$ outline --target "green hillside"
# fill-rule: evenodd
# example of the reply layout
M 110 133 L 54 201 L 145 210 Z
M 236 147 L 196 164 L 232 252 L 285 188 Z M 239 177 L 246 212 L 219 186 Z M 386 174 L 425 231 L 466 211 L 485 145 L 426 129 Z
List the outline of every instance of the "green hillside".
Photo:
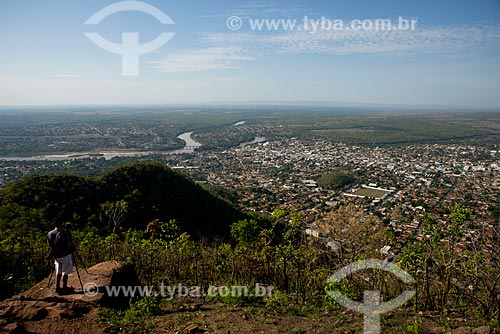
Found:
M 127 208 L 120 226 L 124 229 L 133 228 L 144 230 L 149 222 L 155 219 L 168 220 L 175 219 L 183 231 L 195 236 L 221 236 L 227 234 L 229 225 L 235 221 L 247 217 L 225 201 L 213 195 L 180 174 L 159 163 L 141 162 L 118 168 L 94 178 L 77 175 L 58 174 L 34 175 L 25 177 L 0 191 L 0 223 L 4 230 L 11 229 L 28 233 L 33 230 L 46 231 L 52 228 L 55 223 L 71 222 L 76 229 L 104 232 L 109 228 L 107 218 L 103 209 L 104 204 L 124 200 Z
M 232 223 L 249 217 L 226 201 L 214 195 L 163 164 L 150 162 L 141 162 L 120 167 L 94 178 L 79 175 L 59 174 L 33 175 L 27 176 L 0 190 L 0 299 L 31 286 L 35 282 L 46 276 L 50 268 L 45 259 L 48 249 L 46 242 L 46 233 L 58 223 L 70 223 L 77 245 L 86 235 L 86 239 L 107 240 L 111 234 L 116 235 L 113 243 L 120 242 L 136 231 L 143 236 L 150 222 L 163 223 L 158 229 L 172 228 L 178 233 L 184 233 L 194 240 L 201 239 L 223 239 L 228 237 Z

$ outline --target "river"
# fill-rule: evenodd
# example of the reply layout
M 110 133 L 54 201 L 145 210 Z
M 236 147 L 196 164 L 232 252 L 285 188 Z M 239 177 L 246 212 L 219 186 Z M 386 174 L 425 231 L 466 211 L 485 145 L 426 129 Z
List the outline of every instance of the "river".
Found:
M 176 137 L 186 142 L 184 148 L 170 151 L 143 151 L 145 152 L 137 151 L 106 151 L 87 153 L 75 153 L 56 155 L 45 155 L 22 157 L 0 157 L 0 160 L 7 161 L 55 161 L 72 160 L 88 158 L 104 158 L 109 160 L 115 157 L 132 157 L 152 155 L 163 154 L 174 154 L 193 153 L 195 149 L 203 145 L 190 137 L 194 133 L 191 131 L 182 134 Z
M 259 143 L 265 142 L 266 140 L 266 138 L 264 137 L 256 137 L 251 141 L 240 143 L 240 146 L 245 146 L 254 144 Z
M 184 149 L 200 147 L 203 145 L 200 143 L 195 141 L 191 136 L 194 133 L 192 132 L 187 132 L 182 134 L 177 137 L 185 142 L 185 146 Z

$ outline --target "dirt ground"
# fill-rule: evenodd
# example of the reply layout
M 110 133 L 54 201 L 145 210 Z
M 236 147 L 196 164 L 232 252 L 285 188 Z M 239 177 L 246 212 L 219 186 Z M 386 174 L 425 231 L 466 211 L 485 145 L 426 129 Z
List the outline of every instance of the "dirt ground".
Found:
M 54 290 L 54 284 L 48 288 L 48 278 L 40 282 L 28 290 L 7 300 L 0 302 L 0 333 L 64 334 L 69 333 L 97 334 L 104 333 L 154 333 L 190 334 L 201 333 L 225 334 L 236 333 L 260 333 L 264 334 L 283 333 L 337 334 L 352 333 L 363 333 L 363 315 L 346 309 L 340 306 L 326 309 L 320 309 L 305 305 L 288 305 L 275 308 L 252 304 L 232 305 L 195 298 L 177 298 L 173 300 L 160 300 L 161 311 L 159 316 L 134 318 L 123 321 L 124 311 L 106 311 L 105 307 L 111 302 L 102 291 L 98 293 L 91 297 L 84 295 L 80 288 L 77 276 L 71 275 L 69 284 L 78 288 L 73 294 L 62 296 L 57 295 Z M 490 319 L 478 320 L 467 319 L 458 314 L 444 316 L 437 313 L 416 314 L 403 308 L 381 316 L 381 333 L 436 334 L 440 333 L 459 334 L 489 334 L 500 333 L 498 324 Z M 80 272 L 82 281 L 94 283 L 101 291 L 103 286 L 134 286 L 139 284 L 136 273 L 130 265 L 123 262 L 109 261 Z
M 345 334 L 363 333 L 363 320 L 362 315 L 346 310 L 339 309 L 319 314 L 299 315 L 298 309 L 292 308 L 285 311 L 250 305 L 244 305 L 236 306 L 211 302 L 203 303 L 196 301 L 175 301 L 164 303 L 163 314 L 159 316 L 140 320 L 133 326 L 126 326 L 117 330 L 107 331 L 106 318 L 98 308 L 90 308 L 86 313 L 60 313 L 54 312 L 44 319 L 38 320 L 21 320 L 10 322 L 0 333 L 26 333 L 49 334 L 80 333 L 89 334 L 112 333 L 176 333 L 180 334 L 209 333 L 217 334 L 246 333 L 272 334 L 285 333 Z M 486 326 L 481 327 L 479 323 L 456 317 L 443 323 L 443 319 L 438 315 L 410 315 L 400 311 L 382 316 L 382 333 L 394 334 L 398 333 L 421 333 L 436 334 L 440 333 L 463 334 L 487 334 L 500 333 L 497 329 Z M 411 325 L 415 323 L 419 323 L 420 327 L 417 332 L 413 332 Z M 0 319 L 0 329 L 7 323 L 4 319 Z

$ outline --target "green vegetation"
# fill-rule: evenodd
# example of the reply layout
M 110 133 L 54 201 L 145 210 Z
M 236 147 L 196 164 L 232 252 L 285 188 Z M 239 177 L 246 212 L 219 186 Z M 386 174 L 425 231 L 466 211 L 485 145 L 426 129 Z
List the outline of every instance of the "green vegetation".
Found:
M 322 188 L 334 190 L 341 189 L 355 182 L 356 182 L 356 178 L 351 174 L 347 171 L 341 168 L 338 168 L 325 174 L 318 179 L 318 185 L 322 187 Z
M 378 145 L 399 145 L 421 143 L 462 143 L 477 144 L 482 143 L 493 147 L 498 138 L 498 133 L 500 118 L 499 113 L 471 112 L 417 112 L 413 111 L 397 112 L 383 112 L 360 110 L 351 110 L 351 113 L 330 113 L 317 111 L 311 113 L 306 117 L 295 116 L 295 120 L 291 113 L 288 119 L 281 123 L 291 124 L 282 131 L 288 136 L 297 136 L 302 138 L 319 139 L 342 143 L 373 146 Z
M 227 234 L 227 228 L 232 221 L 246 217 L 228 203 L 213 196 L 180 174 L 159 163 L 142 162 L 120 167 L 95 178 L 76 175 L 59 174 L 31 175 L 7 186 L 0 192 L 0 220 L 5 228 L 21 233 L 35 230 L 42 231 L 52 228 L 54 223 L 72 222 L 74 229 L 101 232 L 110 232 L 118 228 L 125 229 L 129 228 L 144 229 L 150 221 L 160 218 L 166 220 L 175 219 L 184 230 L 197 236 L 210 236 Z M 199 224 L 201 220 L 207 224 Z
M 149 332 L 156 326 L 148 319 L 162 314 L 160 300 L 152 297 L 148 297 L 130 303 L 130 307 L 125 310 L 119 310 L 107 308 L 102 309 L 99 315 L 100 321 L 106 324 L 106 330 L 103 332 L 109 334 L 120 333 L 140 334 Z
M 323 240 L 306 236 L 303 232 L 304 220 L 298 213 L 277 208 L 268 220 L 259 220 L 243 213 L 161 164 L 146 162 L 121 167 L 96 177 L 54 174 L 29 176 L 9 185 L 0 192 L 0 272 L 2 297 L 26 288 L 47 275 L 45 235 L 55 222 L 72 222 L 73 234 L 82 258 L 89 265 L 111 259 L 125 260 L 135 265 L 143 284 L 157 286 L 165 282 L 181 282 L 185 285 L 199 286 L 205 291 L 216 283 L 227 286 L 236 285 L 252 287 L 257 283 L 273 287 L 273 295 L 260 298 L 214 299 L 229 304 L 258 304 L 270 310 L 319 318 L 324 310 L 339 307 L 325 293 L 325 289 L 336 289 L 355 300 L 361 301 L 365 290 L 380 290 L 387 301 L 408 290 L 416 290 L 416 297 L 408 303 L 415 311 L 436 310 L 443 314 L 450 312 L 496 321 L 500 320 L 500 274 L 498 249 L 486 254 L 482 251 L 498 241 L 486 231 L 479 231 L 472 246 L 462 243 L 464 237 L 461 227 L 471 223 L 469 209 L 452 208 L 448 221 L 438 222 L 426 215 L 423 224 L 424 241 L 410 241 L 395 262 L 413 276 L 417 282 L 408 286 L 388 272 L 360 271 L 335 284 L 326 285 L 327 278 L 339 268 L 358 260 L 381 257 L 380 247 L 396 242 L 375 214 L 362 221 L 366 213 L 352 205 L 340 206 L 328 219 L 332 228 L 330 238 L 339 245 L 336 251 L 327 248 Z M 104 311 L 109 320 L 110 334 L 126 327 L 128 332 L 146 333 L 152 324 L 147 319 L 161 311 L 155 298 L 133 302 L 127 311 Z M 419 331 L 419 324 L 409 324 L 406 331 Z M 274 317 L 265 315 L 264 322 L 275 322 Z
M 248 217 L 222 199 L 215 197 L 174 171 L 159 163 L 143 162 L 117 168 L 96 178 L 63 174 L 31 175 L 9 185 L 0 191 L 0 262 L 1 294 L 12 293 L 28 287 L 46 275 L 49 267 L 41 265 L 45 263 L 46 247 L 45 235 L 55 224 L 71 222 L 74 237 L 80 239 L 87 245 L 95 245 L 96 240 L 105 243 L 104 249 L 111 247 L 110 254 L 117 254 L 116 246 L 120 238 L 124 238 L 127 231 L 146 230 L 149 223 L 158 219 L 167 222 L 174 220 L 182 232 L 188 233 L 195 239 L 221 237 L 228 236 L 230 223 Z M 162 226 L 168 234 L 169 227 Z M 108 235 L 110 239 L 102 239 Z
M 306 238 L 300 229 L 303 217 L 293 212 L 276 209 L 270 222 L 265 223 L 246 219 L 235 222 L 231 227 L 231 241 L 218 243 L 195 242 L 185 232 L 173 239 L 168 233 L 154 236 L 140 231 L 130 231 L 119 241 L 117 257 L 135 263 L 142 281 L 149 285 L 158 285 L 162 282 L 181 282 L 206 289 L 217 281 L 227 286 L 242 285 L 252 288 L 257 283 L 273 286 L 272 295 L 262 298 L 218 297 L 206 299 L 235 305 L 250 304 L 263 306 L 273 311 L 311 317 L 320 317 L 322 310 L 339 307 L 325 294 L 325 290 L 335 289 L 354 300 L 362 301 L 364 290 L 380 290 L 386 300 L 390 300 L 405 291 L 416 290 L 416 297 L 407 305 L 416 311 L 437 310 L 442 314 L 451 312 L 484 319 L 500 319 L 500 305 L 498 300 L 500 271 L 495 265 L 499 254 L 494 252 L 488 260 L 479 252 L 469 249 L 457 251 L 461 225 L 468 224 L 469 210 L 455 209 L 450 216 L 450 226 L 439 225 L 427 216 L 423 233 L 429 236 L 427 240 L 407 244 L 396 263 L 412 275 L 416 280 L 415 284 L 406 285 L 390 273 L 374 271 L 360 271 L 339 282 L 324 286 L 328 277 L 336 270 L 355 261 L 370 258 L 378 258 L 380 247 L 392 241 L 391 236 L 384 232 L 381 222 L 373 216 L 367 221 L 361 222 L 359 218 L 363 213 L 351 205 L 332 217 L 334 224 L 333 240 L 343 240 L 337 252 L 332 252 L 315 238 Z M 84 258 L 98 257 L 93 261 L 101 261 L 109 258 L 109 238 L 79 243 Z M 484 234 L 478 240 L 477 246 L 492 244 L 492 235 Z M 411 324 L 406 330 L 418 330 L 419 324 Z M 451 244 L 440 242 L 444 238 L 449 238 Z M 174 223 L 161 224 L 173 228 Z
M 447 310 L 454 309 L 459 310 L 466 309 L 473 310 L 488 319 L 499 319 L 500 302 L 499 293 L 500 270 L 496 264 L 498 260 L 498 249 L 494 250 L 493 254 L 485 254 L 480 250 L 490 244 L 494 244 L 496 237 L 485 233 L 476 241 L 475 248 L 464 249 L 460 242 L 466 237 L 459 227 L 470 223 L 469 218 L 471 211 L 466 209 L 455 209 L 450 215 L 450 220 L 447 227 L 440 225 L 429 216 L 425 216 L 423 221 L 424 227 L 423 234 L 427 237 L 421 242 L 409 244 L 404 248 L 399 260 L 401 267 L 411 274 L 416 280 L 415 288 L 416 292 L 415 303 L 415 309 L 438 310 L 445 314 Z
M 475 112 L 427 112 L 408 110 L 403 112 L 369 109 L 325 107 L 262 106 L 236 107 L 198 107 L 173 110 L 167 107 L 130 108 L 124 107 L 99 107 L 65 108 L 63 112 L 44 109 L 25 110 L 17 108 L 14 112 L 0 108 L 0 156 L 31 156 L 35 155 L 109 151 L 165 151 L 183 147 L 184 142 L 176 137 L 185 131 L 194 131 L 194 137 L 203 144 L 200 150 L 221 149 L 235 146 L 259 136 L 271 139 L 282 136 L 360 145 L 376 145 L 428 143 L 472 143 L 493 146 L 498 142 L 498 130 L 500 126 L 499 113 Z M 235 122 L 245 120 L 245 124 L 234 126 Z
M 406 328 L 405 333 L 410 334 L 418 334 L 422 333 L 423 328 L 422 327 L 422 322 L 418 320 L 414 320 L 412 323 L 408 324 Z

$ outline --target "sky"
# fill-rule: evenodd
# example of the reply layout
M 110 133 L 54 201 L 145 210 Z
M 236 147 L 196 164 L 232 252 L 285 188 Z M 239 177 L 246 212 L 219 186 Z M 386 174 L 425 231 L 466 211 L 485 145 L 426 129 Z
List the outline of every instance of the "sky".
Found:
M 301 102 L 335 102 L 339 103 L 466 107 L 498 109 L 500 105 L 500 0 L 312 0 L 306 1 L 172 0 L 119 1 L 97 0 L 0 0 L 0 105 L 116 105 L 163 104 Z M 115 45 L 114 53 L 97 44 L 90 38 L 90 34 Z M 139 54 L 124 36 L 138 37 L 139 50 L 143 46 L 143 54 Z M 163 34 L 167 34 L 161 46 L 150 44 Z M 376 24 L 390 20 L 391 28 Z

